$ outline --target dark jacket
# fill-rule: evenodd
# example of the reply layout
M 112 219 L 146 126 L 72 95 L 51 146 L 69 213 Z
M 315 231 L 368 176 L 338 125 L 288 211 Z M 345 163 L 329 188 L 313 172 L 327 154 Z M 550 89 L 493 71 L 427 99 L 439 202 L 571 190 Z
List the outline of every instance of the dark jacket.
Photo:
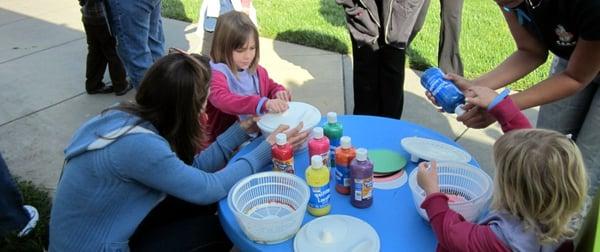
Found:
M 407 42 L 424 1 L 425 0 L 382 0 L 382 11 L 383 17 L 380 17 L 378 7 L 375 0 L 336 0 L 336 3 L 344 7 L 346 14 L 347 26 L 353 39 L 357 42 L 359 47 L 366 45 L 371 47 L 375 50 L 379 49 L 378 38 L 383 35 L 379 33 L 381 29 L 384 33 L 383 36 L 385 36 L 383 41 L 387 44 L 401 49 L 405 48 Z

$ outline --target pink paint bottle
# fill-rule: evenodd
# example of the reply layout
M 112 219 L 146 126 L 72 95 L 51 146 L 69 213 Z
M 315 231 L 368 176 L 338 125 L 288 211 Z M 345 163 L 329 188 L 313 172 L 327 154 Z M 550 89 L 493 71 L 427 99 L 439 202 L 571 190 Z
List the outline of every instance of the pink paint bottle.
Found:
M 368 161 L 367 150 L 364 148 L 360 148 L 356 150 L 356 157 L 350 163 L 349 170 L 350 168 L 350 178 L 351 182 L 350 189 L 350 198 L 352 206 L 359 208 L 367 208 L 371 206 L 373 202 L 373 165 L 369 159 Z
M 330 163 L 329 162 L 329 158 L 330 144 L 329 140 L 325 135 L 324 137 L 323 128 L 319 127 L 315 127 L 313 130 L 313 139 L 309 140 L 308 145 L 309 157 L 316 155 L 320 155 L 322 158 L 325 167 L 329 167 Z

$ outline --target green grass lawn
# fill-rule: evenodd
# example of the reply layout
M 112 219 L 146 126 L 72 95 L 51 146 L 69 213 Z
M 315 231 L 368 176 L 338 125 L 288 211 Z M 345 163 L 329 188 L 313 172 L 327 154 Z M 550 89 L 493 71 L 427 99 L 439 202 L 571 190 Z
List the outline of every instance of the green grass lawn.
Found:
M 332 0 L 254 0 L 254 4 L 257 9 L 261 36 L 342 53 L 349 53 L 351 49 L 349 36 L 346 29 L 343 10 Z M 493 1 L 485 0 L 467 0 L 464 5 L 462 30 L 460 44 L 466 78 L 474 78 L 492 69 L 515 50 L 515 46 L 499 9 Z M 429 14 L 425 25 L 415 40 L 409 53 L 409 61 L 412 68 L 421 70 L 429 66 L 437 65 L 437 53 L 439 22 L 439 1 L 433 0 L 430 7 Z M 163 16 L 190 22 L 197 22 L 199 7 L 202 0 L 163 0 Z M 549 68 L 550 59 L 546 64 L 525 78 L 512 85 L 512 89 L 521 90 L 538 82 L 546 76 Z

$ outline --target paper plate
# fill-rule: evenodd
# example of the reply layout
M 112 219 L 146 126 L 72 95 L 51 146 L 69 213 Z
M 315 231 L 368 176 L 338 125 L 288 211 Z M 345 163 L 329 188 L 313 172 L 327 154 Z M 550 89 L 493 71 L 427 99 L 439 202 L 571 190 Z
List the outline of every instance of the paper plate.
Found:
M 395 174 L 395 175 L 383 178 L 374 178 L 374 188 L 378 189 L 389 190 L 398 188 L 404 185 L 408 181 L 408 177 L 404 171 L 401 171 Z
M 394 173 L 400 170 L 405 166 L 407 162 L 405 158 L 398 153 L 390 150 L 384 149 L 376 149 L 374 150 L 369 150 L 368 154 L 369 158 L 374 165 L 374 172 L 382 175 Z
M 411 154 L 411 162 L 417 162 L 421 159 L 429 161 L 433 160 L 440 161 L 452 161 L 466 163 L 472 159 L 471 155 L 465 151 L 451 145 L 438 141 L 430 139 L 417 137 L 407 137 L 401 140 L 401 145 L 407 152 Z
M 328 215 L 317 218 L 305 224 L 296 235 L 294 242 L 294 251 L 299 252 L 308 252 L 325 251 L 340 252 L 344 251 L 359 252 L 380 251 L 380 240 L 378 235 L 372 226 L 360 219 L 346 215 Z
M 321 114 L 319 110 L 315 107 L 309 104 L 300 102 L 288 102 L 289 107 L 288 110 L 282 113 L 270 113 L 263 115 L 257 124 L 262 131 L 269 133 L 274 131 L 280 124 L 285 124 L 291 127 L 297 126 L 300 122 L 304 122 L 303 130 L 309 130 L 316 126 L 320 122 L 321 118 Z

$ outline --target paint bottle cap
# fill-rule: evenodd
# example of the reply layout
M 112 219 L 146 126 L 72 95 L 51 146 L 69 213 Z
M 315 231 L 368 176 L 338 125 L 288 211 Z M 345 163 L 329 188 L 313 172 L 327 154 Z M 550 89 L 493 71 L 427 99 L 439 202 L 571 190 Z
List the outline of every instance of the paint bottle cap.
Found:
M 461 105 L 456 106 L 455 111 L 454 111 L 457 116 L 460 116 L 466 112 L 463 108 L 463 107 L 462 103 Z
M 328 123 L 332 124 L 337 122 L 337 113 L 335 112 L 328 112 L 327 115 L 327 119 Z
M 356 152 L 356 159 L 359 161 L 366 161 L 367 159 L 367 149 L 363 148 L 358 148 Z
M 285 145 L 287 142 L 287 135 L 283 133 L 278 133 L 276 136 L 276 144 L 279 145 Z
M 321 156 L 319 155 L 313 155 L 311 158 L 311 164 L 312 168 L 317 169 L 319 169 L 323 167 L 323 160 Z
M 323 132 L 323 128 L 319 127 L 315 127 L 313 130 L 313 136 L 315 139 L 319 139 L 323 138 L 324 134 Z
M 351 138 L 348 136 L 342 136 L 340 140 L 340 144 L 343 149 L 347 149 L 351 148 Z

